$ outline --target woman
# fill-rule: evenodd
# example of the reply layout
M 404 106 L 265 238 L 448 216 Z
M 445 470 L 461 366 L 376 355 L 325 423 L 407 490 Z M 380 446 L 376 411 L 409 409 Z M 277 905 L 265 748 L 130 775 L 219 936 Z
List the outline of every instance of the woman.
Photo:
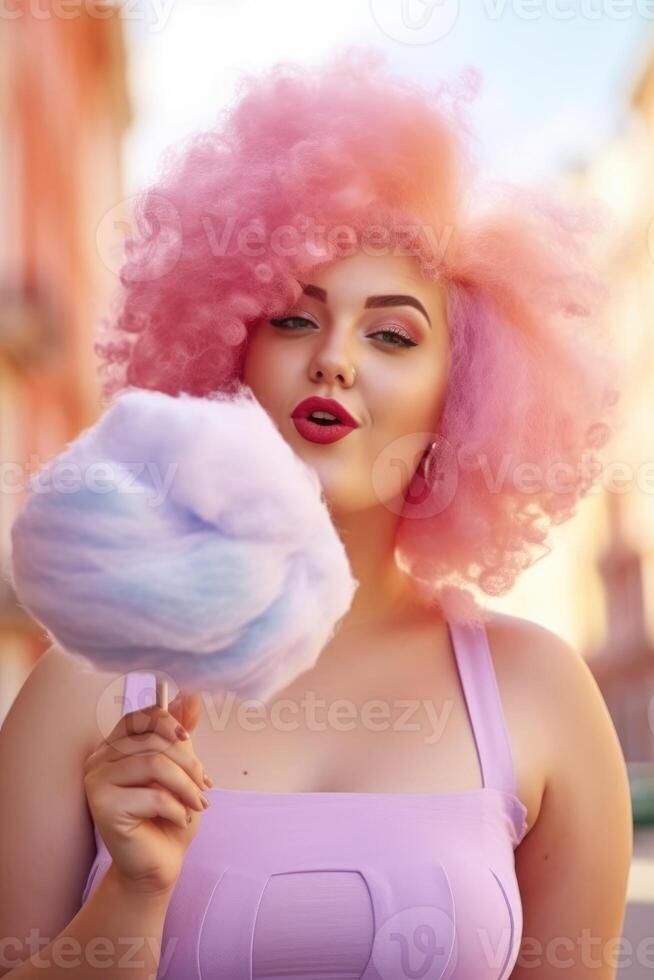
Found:
M 571 516 L 593 479 L 579 462 L 606 442 L 614 394 L 597 335 L 600 286 L 584 247 L 587 216 L 541 196 L 502 189 L 475 202 L 464 100 L 472 89 L 426 91 L 387 76 L 376 56 L 351 50 L 319 72 L 282 65 L 248 82 L 219 129 L 194 138 L 141 201 L 142 233 L 129 243 L 119 308 L 100 344 L 107 396 L 129 385 L 202 395 L 247 383 L 296 452 L 315 467 L 359 585 L 353 604 L 317 663 L 265 706 L 235 705 L 231 697 L 182 697 L 166 711 L 142 705 L 143 677 L 82 674 L 54 647 L 39 662 L 9 713 L 2 736 L 3 788 L 17 803 L 1 818 L 7 900 L 0 919 L 4 935 L 66 935 L 79 940 L 85 977 L 100 969 L 87 955 L 92 937 L 138 936 L 140 966 L 127 964 L 123 977 L 162 976 L 432 978 L 560 977 L 563 968 L 596 980 L 615 977 L 614 942 L 621 930 L 631 846 L 631 812 L 624 760 L 606 708 L 585 661 L 553 633 L 530 622 L 483 611 L 477 597 L 502 594 L 545 549 L 549 527 Z M 29 962 L 8 971 L 17 977 L 60 976 L 50 944 L 45 968 Z M 538 464 L 541 482 L 525 491 L 516 472 L 523 463 Z M 566 485 L 549 480 L 555 467 L 565 470 Z M 180 741 L 178 721 L 194 734 Z

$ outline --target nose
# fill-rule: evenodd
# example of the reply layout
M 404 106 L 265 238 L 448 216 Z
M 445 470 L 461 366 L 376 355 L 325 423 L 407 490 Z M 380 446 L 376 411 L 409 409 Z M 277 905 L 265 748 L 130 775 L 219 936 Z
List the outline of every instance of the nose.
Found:
M 322 347 L 313 357 L 310 366 L 310 376 L 312 380 L 332 382 L 335 378 L 343 384 L 348 387 L 354 383 L 356 373 L 356 369 L 344 351 L 342 345 L 337 349 L 333 345 Z

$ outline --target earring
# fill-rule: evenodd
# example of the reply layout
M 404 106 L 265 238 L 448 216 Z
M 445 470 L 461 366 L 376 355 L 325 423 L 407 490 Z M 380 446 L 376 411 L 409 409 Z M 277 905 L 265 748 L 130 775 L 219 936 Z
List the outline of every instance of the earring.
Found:
M 431 487 L 432 485 L 433 470 L 435 465 L 435 460 L 434 451 L 437 445 L 436 441 L 432 441 L 424 452 L 422 463 L 423 473 L 423 477 L 427 486 Z

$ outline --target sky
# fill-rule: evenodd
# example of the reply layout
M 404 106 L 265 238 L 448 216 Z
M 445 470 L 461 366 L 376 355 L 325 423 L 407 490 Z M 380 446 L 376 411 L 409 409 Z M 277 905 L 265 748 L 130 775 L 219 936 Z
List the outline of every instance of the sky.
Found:
M 552 176 L 589 159 L 629 121 L 629 95 L 654 53 L 654 0 L 470 0 L 466 5 L 460 0 L 212 0 L 126 0 L 124 8 L 134 120 L 123 149 L 127 193 L 133 193 L 154 176 L 162 149 L 193 131 L 211 125 L 242 71 L 256 71 L 286 57 L 308 64 L 319 63 L 334 45 L 366 44 L 384 51 L 393 69 L 434 86 L 440 79 L 452 80 L 468 65 L 481 71 L 482 87 L 472 111 L 480 160 L 486 174 L 523 182 Z

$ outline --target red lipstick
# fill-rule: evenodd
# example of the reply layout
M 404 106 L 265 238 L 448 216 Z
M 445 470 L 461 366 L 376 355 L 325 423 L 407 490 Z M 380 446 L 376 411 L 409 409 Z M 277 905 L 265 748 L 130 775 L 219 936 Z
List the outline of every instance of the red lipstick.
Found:
M 325 444 L 337 441 L 353 431 L 359 424 L 341 404 L 333 399 L 322 398 L 317 396 L 313 396 L 304 400 L 296 406 L 291 416 L 298 432 L 309 441 L 316 443 Z M 315 421 L 310 418 L 313 412 L 327 413 L 334 418 L 323 421 Z

